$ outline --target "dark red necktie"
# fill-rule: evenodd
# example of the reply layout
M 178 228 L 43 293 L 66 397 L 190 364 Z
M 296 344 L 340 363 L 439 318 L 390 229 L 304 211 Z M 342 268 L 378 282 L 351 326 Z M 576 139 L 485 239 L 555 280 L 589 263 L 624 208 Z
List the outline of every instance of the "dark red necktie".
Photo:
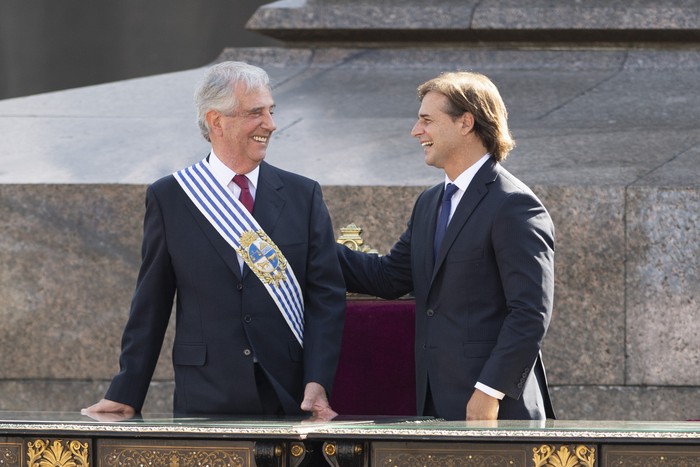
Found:
M 234 175 L 233 182 L 235 183 L 241 188 L 241 192 L 239 198 L 241 202 L 252 215 L 254 204 L 254 200 L 250 192 L 248 178 L 244 175 L 239 175 Z

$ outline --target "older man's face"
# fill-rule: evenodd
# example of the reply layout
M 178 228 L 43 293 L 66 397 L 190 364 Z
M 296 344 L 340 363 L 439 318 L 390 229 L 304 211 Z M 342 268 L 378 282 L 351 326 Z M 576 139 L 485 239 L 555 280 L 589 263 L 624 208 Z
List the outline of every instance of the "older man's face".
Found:
M 258 165 L 265 157 L 267 148 L 272 134 L 276 129 L 276 125 L 273 119 L 275 105 L 270 90 L 265 87 L 247 92 L 244 86 L 238 85 L 235 91 L 238 103 L 237 107 L 232 115 L 221 117 L 221 125 L 223 133 L 222 143 L 225 153 L 239 164 L 253 163 L 253 166 Z

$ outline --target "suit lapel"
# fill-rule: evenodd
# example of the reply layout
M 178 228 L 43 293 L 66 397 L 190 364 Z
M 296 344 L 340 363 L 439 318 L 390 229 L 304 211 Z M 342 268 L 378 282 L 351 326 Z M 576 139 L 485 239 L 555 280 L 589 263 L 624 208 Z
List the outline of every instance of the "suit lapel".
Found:
M 253 215 L 264 231 L 272 238 L 272 234 L 277 224 L 287 200 L 282 196 L 283 183 L 279 176 L 269 164 L 263 162 L 260 167 L 260 171 L 256 193 L 254 210 Z
M 213 247 L 227 265 L 239 280 L 241 277 L 241 272 L 236 253 L 233 249 L 222 237 L 184 192 L 182 192 L 185 204 L 189 210 L 205 236 L 209 240 Z
M 493 159 L 489 159 L 479 170 L 475 175 L 459 203 L 447 228 L 443 242 L 438 252 L 433 271 L 432 278 L 434 279 L 437 272 L 447 256 L 449 250 L 473 212 L 483 198 L 488 192 L 488 184 L 494 181 L 498 173 L 496 167 L 496 163 Z
M 423 268 L 422 275 L 426 280 L 433 276 L 434 262 L 434 257 L 433 248 L 438 209 L 440 202 L 444 184 L 441 183 L 427 190 L 423 195 L 425 202 L 420 203 L 421 208 L 416 213 L 413 224 L 412 243 L 416 245 L 421 245 L 425 247 L 415 249 L 416 252 L 420 252 L 424 257 L 424 261 L 417 261 L 416 264 L 421 264 Z M 426 221 L 421 220 L 426 219 Z
M 270 165 L 263 161 L 260 167 L 260 171 L 256 191 L 253 215 L 264 232 L 271 238 L 280 217 L 286 201 L 281 192 L 283 185 L 282 181 Z M 244 278 L 250 271 L 249 266 L 244 265 L 243 272 Z

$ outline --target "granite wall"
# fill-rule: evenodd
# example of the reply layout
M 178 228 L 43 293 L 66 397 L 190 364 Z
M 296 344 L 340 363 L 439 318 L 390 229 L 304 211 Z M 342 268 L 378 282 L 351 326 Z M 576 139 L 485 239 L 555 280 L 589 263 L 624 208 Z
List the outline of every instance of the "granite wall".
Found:
M 559 417 L 565 419 L 600 419 L 673 420 L 697 417 L 698 374 L 697 271 L 698 246 L 697 227 L 700 204 L 699 190 L 650 187 L 604 188 L 533 186 L 550 210 L 557 229 L 557 264 L 555 314 L 543 349 Z M 144 185 L 90 185 L 0 185 L 0 261 L 4 266 L 0 274 L 1 320 L 0 337 L 0 410 L 75 411 L 102 396 L 112 375 L 117 371 L 119 339 L 126 318 L 139 260 Z M 324 192 L 336 229 L 354 221 L 365 228 L 365 242 L 385 253 L 403 229 L 414 199 L 423 187 L 381 187 L 324 186 Z M 147 412 L 169 412 L 172 399 L 169 333 L 145 408 Z

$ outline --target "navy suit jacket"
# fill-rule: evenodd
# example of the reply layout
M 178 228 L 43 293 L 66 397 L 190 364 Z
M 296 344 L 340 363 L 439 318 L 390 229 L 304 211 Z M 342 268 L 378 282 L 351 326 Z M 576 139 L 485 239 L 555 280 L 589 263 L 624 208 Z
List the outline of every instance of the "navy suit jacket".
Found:
M 157 181 L 147 189 L 141 267 L 128 321 L 123 336 L 119 372 L 114 378 L 105 398 L 130 405 L 138 410 L 142 407 L 158 357 L 176 295 L 176 331 L 172 357 L 175 376 L 174 412 L 195 414 L 260 414 L 262 409 L 257 393 L 254 372 L 254 361 L 258 362 L 271 381 L 286 413 L 299 414 L 305 384 L 312 381 L 321 384 L 330 394 L 339 356 L 345 312 L 345 294 L 330 218 L 318 182 L 281 170 L 263 162 L 260 170 L 253 215 L 262 228 L 281 250 L 291 266 L 302 289 L 305 303 L 304 347 L 300 346 L 260 280 L 245 266 L 242 274 L 235 252 L 193 204 L 172 175 Z
M 437 214 L 443 191 L 443 183 L 428 189 L 417 198 L 408 227 L 388 255 L 380 257 L 338 247 L 339 255 L 348 290 L 392 299 L 413 291 L 416 305 L 416 336 L 415 347 L 417 414 L 423 413 L 428 381 L 438 416 L 447 419 L 465 419 L 467 403 L 477 381 L 506 394 L 499 407 L 499 419 L 540 419 L 553 417 L 540 350 L 551 317 L 554 285 L 553 271 L 554 229 L 550 216 L 532 191 L 491 158 L 479 169 L 462 198 L 449 224 L 440 250 L 434 259 L 433 243 Z

